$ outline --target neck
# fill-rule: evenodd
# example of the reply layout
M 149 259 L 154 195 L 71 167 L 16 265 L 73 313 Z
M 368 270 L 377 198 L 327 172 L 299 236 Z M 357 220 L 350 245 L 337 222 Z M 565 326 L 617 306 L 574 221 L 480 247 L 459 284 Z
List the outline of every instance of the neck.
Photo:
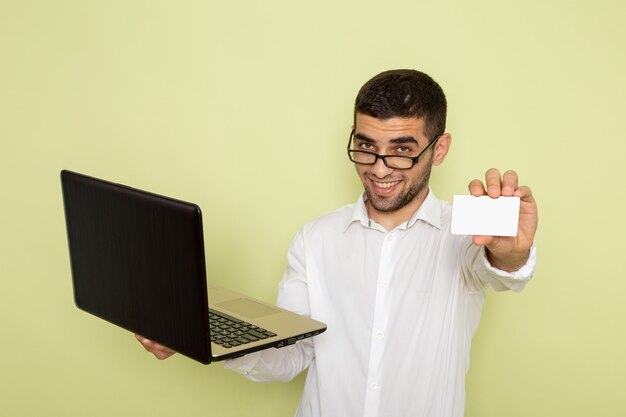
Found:
M 366 207 L 369 218 L 385 228 L 385 230 L 390 231 L 394 229 L 401 224 L 409 220 L 420 207 L 426 198 L 429 192 L 429 190 L 426 186 L 425 189 L 419 194 L 408 204 L 396 210 L 387 212 L 378 210 L 372 206 L 368 200 L 366 200 Z

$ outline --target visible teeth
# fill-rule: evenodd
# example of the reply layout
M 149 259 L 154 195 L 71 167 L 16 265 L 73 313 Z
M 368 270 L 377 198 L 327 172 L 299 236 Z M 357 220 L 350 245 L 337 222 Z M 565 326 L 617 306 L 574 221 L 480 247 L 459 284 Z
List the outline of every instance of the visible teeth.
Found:
M 393 186 L 394 186 L 400 182 L 398 181 L 394 182 L 388 183 L 383 183 L 375 182 L 375 185 L 380 188 L 389 188 Z

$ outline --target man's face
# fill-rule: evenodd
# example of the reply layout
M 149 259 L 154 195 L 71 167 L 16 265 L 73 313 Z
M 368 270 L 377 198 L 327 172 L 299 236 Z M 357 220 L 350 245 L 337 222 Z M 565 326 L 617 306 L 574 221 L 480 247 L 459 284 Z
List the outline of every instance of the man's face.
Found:
M 429 149 L 420 157 L 419 161 L 411 169 L 403 170 L 389 168 L 383 163 L 382 159 L 378 159 L 374 165 L 363 165 L 355 164 L 369 202 L 372 208 L 379 212 L 394 212 L 416 202 L 420 205 L 428 191 L 428 183 L 433 160 L 434 149 Z M 352 149 L 367 151 L 382 155 L 392 155 L 417 156 L 423 149 L 427 147 L 430 141 L 424 134 L 424 118 L 403 118 L 397 117 L 384 120 L 361 114 L 357 114 Z

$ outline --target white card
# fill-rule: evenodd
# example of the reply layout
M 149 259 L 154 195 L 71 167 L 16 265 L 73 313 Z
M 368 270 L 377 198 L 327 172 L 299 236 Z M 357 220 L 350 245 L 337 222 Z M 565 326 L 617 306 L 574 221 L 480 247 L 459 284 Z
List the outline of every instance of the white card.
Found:
M 516 236 L 518 227 L 520 201 L 519 197 L 501 197 L 494 199 L 488 196 L 475 197 L 470 195 L 455 195 L 453 198 L 451 228 L 451 233 L 457 235 L 509 236 Z

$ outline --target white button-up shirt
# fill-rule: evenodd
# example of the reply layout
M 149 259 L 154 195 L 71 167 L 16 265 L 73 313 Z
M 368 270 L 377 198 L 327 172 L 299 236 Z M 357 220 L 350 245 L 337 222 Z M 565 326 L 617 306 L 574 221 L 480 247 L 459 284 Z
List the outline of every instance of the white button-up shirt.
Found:
M 471 237 L 450 235 L 451 205 L 437 199 L 431 190 L 422 205 L 408 221 L 389 232 L 368 218 L 363 195 L 352 205 L 346 206 L 307 224 L 300 230 L 289 249 L 287 270 L 280 284 L 277 305 L 326 323 L 329 329 L 323 334 L 281 349 L 270 349 L 225 362 L 225 366 L 258 381 L 286 381 L 310 366 L 297 416 L 350 417 L 458 417 L 463 416 L 465 397 L 464 381 L 469 362 L 471 339 L 478 325 L 487 283 L 497 290 L 521 290 L 531 277 L 535 263 L 535 249 L 525 266 L 513 274 L 498 270 L 489 265 L 482 247 L 472 246 Z

